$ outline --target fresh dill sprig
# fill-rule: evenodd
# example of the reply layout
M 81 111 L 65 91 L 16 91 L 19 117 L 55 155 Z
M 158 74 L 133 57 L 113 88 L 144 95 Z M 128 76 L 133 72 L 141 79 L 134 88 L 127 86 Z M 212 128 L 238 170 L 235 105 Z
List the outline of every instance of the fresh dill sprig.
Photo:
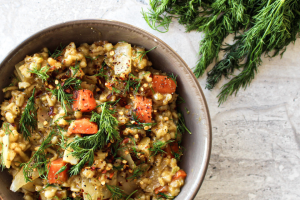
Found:
M 106 184 L 107 189 L 111 192 L 112 196 L 109 198 L 113 200 L 118 200 L 126 198 L 126 195 L 122 189 L 121 189 L 117 186 L 110 185 Z
M 104 78 L 106 81 L 108 78 L 109 77 L 105 74 L 107 70 L 107 69 L 104 68 L 106 64 L 104 60 L 101 67 L 102 68 L 100 68 L 98 73 L 93 76 L 98 76 Z
M 27 140 L 29 140 L 30 135 L 31 137 L 31 133 L 37 126 L 37 109 L 35 105 L 34 95 L 35 93 L 35 89 L 34 87 L 32 95 L 28 100 L 27 104 L 21 116 L 20 122 L 19 124 L 20 128 L 20 132 L 22 133 L 24 138 Z
M 149 127 L 152 127 L 156 125 L 156 123 L 141 123 L 137 117 L 136 113 L 133 113 L 132 115 L 132 119 L 128 124 L 127 122 L 126 127 L 130 128 L 139 129 L 145 129 L 145 127 L 146 127 L 150 128 L 146 130 L 148 131 L 151 131 L 151 128 Z M 131 122 L 135 121 L 134 122 L 134 123 Z
M 70 153 L 72 155 L 77 158 L 81 159 L 79 163 L 73 166 L 70 171 L 70 175 L 75 175 L 79 174 L 81 169 L 83 168 L 86 163 L 90 166 L 94 163 L 94 153 L 98 148 L 102 148 L 110 141 L 116 141 L 120 140 L 118 129 L 117 130 L 118 125 L 118 121 L 113 115 L 116 111 L 110 109 L 110 104 L 106 102 L 100 106 L 102 111 L 100 114 L 93 112 L 90 121 L 98 124 L 99 129 L 97 133 L 93 135 L 84 137 L 76 137 L 71 143 L 67 144 L 67 148 L 69 147 L 73 149 L 74 151 Z
M 182 155 L 183 155 L 183 151 L 185 150 L 184 147 L 180 146 L 180 142 L 182 141 L 179 141 L 178 144 L 179 148 L 177 152 L 173 151 L 173 150 L 171 147 L 172 154 L 177 161 L 179 162 Z
M 56 84 L 55 89 L 52 90 L 48 89 L 51 93 L 57 97 L 57 100 L 61 102 L 61 105 L 65 113 L 66 115 L 67 113 L 67 109 L 71 107 L 70 106 L 73 101 L 73 94 L 69 94 L 65 92 L 65 90 L 71 87 L 72 89 L 77 90 L 80 88 L 81 80 L 76 78 L 75 76 L 79 70 L 79 64 L 76 64 L 74 69 L 74 73 L 72 77 L 67 79 L 65 82 Z
M 133 172 L 132 176 L 126 178 L 129 179 L 136 179 L 142 176 L 142 174 L 146 171 L 148 167 L 146 166 L 142 167 L 144 166 L 140 165 L 136 167 L 133 171 Z
M 57 175 L 66 170 L 67 169 L 67 165 L 65 165 L 61 167 L 55 174 L 56 175 Z
M 3 129 L 6 135 L 13 134 L 9 127 L 11 125 L 9 123 L 5 122 L 3 124 Z
M 156 47 L 156 46 L 150 49 L 151 50 L 143 51 L 136 51 L 136 57 L 133 59 L 138 59 L 140 56 L 139 62 L 141 62 L 144 56 L 148 53 L 158 47 Z
M 64 50 L 64 48 L 67 46 L 63 46 L 61 43 L 60 46 L 55 49 L 55 50 L 51 55 L 50 51 L 48 51 L 49 57 L 53 57 L 51 58 L 56 59 L 60 56 L 61 56 Z
M 179 104 L 185 103 L 185 102 L 184 98 L 179 95 L 178 94 L 176 102 L 177 106 Z
M 172 17 L 162 14 L 161 15 L 163 16 L 160 16 L 160 14 L 156 14 L 154 11 L 150 10 L 147 12 L 145 12 L 142 8 L 141 14 L 142 12 L 143 17 L 149 26 L 154 30 L 158 31 L 162 33 L 168 32 L 169 30 L 169 26 L 172 20 Z M 163 29 L 162 31 L 160 27 L 164 28 Z
M 112 94 L 117 93 L 115 94 L 120 94 L 121 92 L 122 91 L 114 87 L 112 87 Z
M 177 87 L 177 81 L 176 78 L 177 80 L 177 75 L 175 75 L 172 73 L 168 73 L 167 76 L 175 82 L 175 83 Z
M 47 65 L 38 70 L 37 67 L 30 71 L 28 72 L 36 74 L 38 77 L 44 81 L 48 81 L 47 80 L 49 77 L 50 76 L 46 73 L 49 71 L 50 67 Z
M 47 179 L 48 171 L 49 171 L 47 165 L 49 161 L 45 152 L 45 148 L 46 149 L 52 145 L 51 140 L 54 135 L 55 135 L 55 131 L 53 129 L 46 138 L 41 144 L 37 151 L 36 151 L 27 163 L 23 163 L 19 166 L 23 167 L 23 172 L 26 183 L 32 181 L 32 174 L 34 170 L 38 170 L 40 177 L 44 179 Z
M 175 197 L 169 196 L 161 192 L 158 193 L 159 196 L 161 196 L 157 199 L 163 199 L 161 198 L 168 199 L 172 199 Z
M 165 142 L 161 141 L 157 141 L 152 144 L 153 147 L 152 148 L 148 148 L 150 149 L 148 150 L 152 152 L 151 156 L 154 156 L 158 154 L 159 153 L 167 153 L 162 149 L 165 148 L 167 144 L 173 142 L 173 140 L 169 140 Z
M 131 139 L 129 140 L 133 142 L 133 146 L 131 146 L 132 149 L 134 153 L 137 158 L 140 157 L 138 155 L 137 146 L 135 140 L 132 136 L 128 137 Z
M 133 92 L 133 93 L 137 93 L 141 85 L 141 80 L 137 78 L 137 77 L 132 74 L 129 74 L 127 81 L 126 79 L 125 92 L 126 92 L 130 93 L 132 88 Z
M 177 130 L 182 134 L 186 132 L 189 132 L 187 133 L 192 134 L 190 130 L 186 127 L 185 122 L 184 116 L 183 115 L 181 111 L 179 109 L 178 112 L 178 117 Z

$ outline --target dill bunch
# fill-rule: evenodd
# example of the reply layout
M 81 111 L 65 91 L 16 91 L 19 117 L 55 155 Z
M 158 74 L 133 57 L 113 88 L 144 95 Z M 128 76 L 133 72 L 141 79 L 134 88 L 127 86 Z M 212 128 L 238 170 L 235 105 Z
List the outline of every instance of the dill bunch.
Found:
M 204 32 L 205 36 L 200 43 L 199 52 L 200 57 L 194 69 L 194 73 L 197 78 L 203 75 L 210 64 L 216 60 L 215 66 L 208 73 L 206 88 L 210 90 L 224 77 L 231 80 L 221 88 L 221 92 L 218 96 L 220 104 L 226 101 L 227 97 L 238 92 L 241 88 L 245 89 L 250 84 L 262 63 L 261 56 L 266 55 L 272 57 L 283 54 L 287 45 L 295 41 L 300 31 L 300 2 L 292 0 L 250 0 L 246 1 L 242 0 L 150 0 L 151 9 L 147 12 L 142 11 L 143 16 L 150 27 L 161 32 L 167 32 L 173 17 L 178 19 L 179 23 L 184 25 L 187 31 L 194 31 Z M 230 34 L 235 34 L 234 41 L 232 45 L 227 44 L 223 45 L 224 39 Z M 218 57 L 220 51 L 225 51 L 225 56 L 220 61 Z M 234 70 L 241 70 L 239 75 L 233 76 Z

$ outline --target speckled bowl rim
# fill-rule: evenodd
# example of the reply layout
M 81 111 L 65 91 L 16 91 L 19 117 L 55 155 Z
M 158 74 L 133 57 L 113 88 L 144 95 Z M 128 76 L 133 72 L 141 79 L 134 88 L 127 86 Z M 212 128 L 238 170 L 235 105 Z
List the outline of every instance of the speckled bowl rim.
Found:
M 144 30 L 133 25 L 118 21 L 113 20 L 99 19 L 83 19 L 79 20 L 74 20 L 56 24 L 49 27 L 41 30 L 26 39 L 9 52 L 2 62 L 0 64 L 0 69 L 7 62 L 21 49 L 29 42 L 50 31 L 52 31 L 55 29 L 61 28 L 65 26 L 77 24 L 94 23 L 101 23 L 106 25 L 110 25 L 121 26 L 119 27 L 130 29 L 134 31 L 154 39 L 155 40 L 166 48 L 171 52 L 180 60 L 183 65 L 188 71 L 189 75 L 193 78 L 193 82 L 197 89 L 200 93 L 205 106 L 205 113 L 208 125 L 207 142 L 206 152 L 204 154 L 205 158 L 203 171 L 202 171 L 200 179 L 196 180 L 194 184 L 196 184 L 196 188 L 192 191 L 190 191 L 192 194 L 191 199 L 195 198 L 204 180 L 207 170 L 210 158 L 212 145 L 212 129 L 211 120 L 207 103 L 203 92 L 199 83 L 197 79 L 191 70 L 183 59 L 168 45 L 163 41 L 154 35 Z

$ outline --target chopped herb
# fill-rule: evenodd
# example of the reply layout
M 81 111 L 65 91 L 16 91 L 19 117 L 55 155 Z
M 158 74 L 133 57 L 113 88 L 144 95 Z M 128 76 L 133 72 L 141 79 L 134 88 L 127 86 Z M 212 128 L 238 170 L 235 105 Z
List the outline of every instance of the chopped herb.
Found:
M 67 169 L 67 165 L 63 166 L 58 170 L 60 171 L 57 171 L 55 175 L 57 175 L 66 170 Z
M 179 162 L 182 155 L 183 155 L 184 147 L 180 146 L 180 144 L 178 144 L 179 148 L 178 152 L 174 152 L 171 147 L 171 150 L 173 155 L 178 162 Z
M 101 68 L 99 70 L 98 74 L 93 75 L 96 76 L 98 76 L 104 78 L 105 78 L 106 81 L 108 78 L 108 77 L 109 76 L 105 75 L 106 71 L 106 69 L 104 68 L 106 64 L 103 60 L 103 62 Z
M 136 51 L 136 55 L 138 55 L 133 59 L 138 59 L 140 56 L 139 62 L 141 62 L 144 56 L 148 53 L 156 48 L 156 46 L 147 51 Z
M 125 199 L 128 200 L 133 198 L 129 198 L 139 190 L 137 190 L 133 191 L 130 195 L 127 195 L 129 196 Z
M 177 104 L 185 103 L 185 102 L 184 98 L 179 95 L 178 95 L 176 103 Z
M 134 138 L 130 136 L 130 140 L 133 142 L 133 146 L 131 146 L 132 149 L 135 154 L 135 155 L 138 159 L 138 153 L 136 147 L 137 146 Z
M 32 174 L 34 170 L 38 170 L 40 177 L 44 179 L 47 179 L 49 169 L 48 169 L 47 165 L 49 161 L 45 152 L 46 149 L 52 145 L 51 141 L 53 136 L 55 133 L 55 132 L 53 129 L 42 143 L 38 149 L 33 155 L 27 163 L 23 163 L 19 166 L 23 167 L 23 172 L 26 183 L 32 181 Z
M 106 184 L 107 189 L 111 192 L 112 196 L 109 198 L 113 200 L 117 200 L 121 199 L 126 198 L 126 195 L 123 190 L 118 187 L 119 186 L 114 186 Z
M 81 80 L 76 78 L 75 76 L 77 73 L 79 69 L 79 64 L 76 64 L 74 70 L 74 75 L 70 78 L 66 80 L 66 81 L 62 83 L 58 83 L 55 88 L 54 90 L 47 89 L 52 92 L 51 93 L 57 97 L 57 100 L 61 102 L 61 105 L 64 110 L 65 114 L 67 114 L 67 108 L 70 108 L 70 105 L 73 101 L 73 94 L 69 94 L 64 91 L 72 86 L 72 89 L 77 90 L 80 88 Z
M 166 153 L 163 149 L 167 144 L 173 142 L 173 140 L 170 140 L 166 142 L 160 141 L 158 141 L 154 142 L 152 146 L 154 147 L 148 149 L 152 152 L 152 154 L 151 156 L 154 156 L 158 154 L 159 153 Z
M 56 48 L 54 52 L 51 54 L 50 51 L 48 51 L 49 57 L 53 57 L 51 58 L 56 59 L 60 56 L 61 56 L 65 47 L 65 45 L 64 47 L 61 43 L 60 46 Z
M 129 93 L 132 88 L 133 92 L 133 93 L 137 93 L 141 85 L 141 80 L 137 78 L 137 77 L 132 74 L 129 74 L 127 81 L 126 80 L 125 92 L 128 92 Z
M 126 124 L 126 127 L 130 128 L 139 129 L 143 129 L 147 126 L 148 127 L 152 127 L 156 125 L 156 123 L 141 123 L 138 119 L 135 113 L 133 113 L 132 116 L 132 121 L 134 121 L 133 125 L 131 122 L 130 122 Z M 151 128 L 150 128 L 148 129 L 147 130 L 147 131 L 151 131 Z
M 126 178 L 129 179 L 136 179 L 140 177 L 147 169 L 149 167 L 145 166 L 147 167 L 143 167 L 140 165 L 133 170 L 133 175 L 129 177 Z
M 3 129 L 6 135 L 11 134 L 13 134 L 9 127 L 10 126 L 9 123 L 5 122 L 4 124 L 3 122 Z
M 118 89 L 114 87 L 112 87 L 112 94 L 117 93 L 117 94 L 121 93 L 121 90 Z
M 48 65 L 45 66 L 38 70 L 37 67 L 30 71 L 28 72 L 36 74 L 38 77 L 44 81 L 48 81 L 46 80 L 50 77 L 49 76 L 47 73 L 49 70 L 50 69 Z
M 175 197 L 169 196 L 161 192 L 159 192 L 158 195 L 162 197 L 158 198 L 159 199 L 163 198 L 168 199 L 172 199 Z
M 177 79 L 176 81 L 177 77 L 177 74 L 176 76 L 172 73 L 168 73 L 167 76 L 173 80 L 175 83 L 177 87 Z
M 192 134 L 188 128 L 187 128 L 185 124 L 185 120 L 183 115 L 179 109 L 178 111 L 178 119 L 177 130 L 182 134 L 185 132 L 189 132 L 187 133 Z
M 58 187 L 56 185 L 47 183 L 43 188 L 37 191 L 38 193 L 44 190 L 49 187 Z
M 26 140 L 29 140 L 30 135 L 31 137 L 31 133 L 37 126 L 37 109 L 35 105 L 34 95 L 35 93 L 35 89 L 34 87 L 32 95 L 28 100 L 27 104 L 21 116 L 20 123 L 19 122 L 20 130 Z

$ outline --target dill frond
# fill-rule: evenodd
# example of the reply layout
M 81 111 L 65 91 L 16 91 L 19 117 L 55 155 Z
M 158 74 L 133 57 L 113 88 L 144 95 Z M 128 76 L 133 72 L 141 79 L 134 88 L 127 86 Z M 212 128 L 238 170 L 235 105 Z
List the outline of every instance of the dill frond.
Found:
M 35 74 L 41 79 L 45 82 L 49 77 L 50 76 L 46 73 L 49 71 L 50 67 L 47 65 L 45 66 L 38 70 L 39 69 L 35 68 L 32 70 L 28 72 Z
M 131 93 L 130 92 L 132 91 L 130 91 L 132 87 L 133 93 L 137 93 L 141 85 L 141 80 L 137 78 L 137 77 L 132 74 L 129 74 L 128 79 L 126 81 L 125 90 L 124 88 L 125 92 Z
M 158 141 L 153 143 L 152 146 L 154 147 L 148 149 L 152 152 L 152 155 L 150 156 L 154 156 L 158 154 L 159 153 L 167 153 L 162 149 L 165 148 L 167 144 L 173 142 L 173 140 L 170 140 L 165 142 L 161 141 Z
M 56 59 L 63 54 L 64 48 L 67 46 L 63 46 L 61 43 L 60 46 L 56 48 L 54 52 L 51 54 L 50 51 L 48 51 L 49 57 L 53 57 L 51 58 Z
M 177 130 L 182 134 L 186 132 L 189 132 L 187 133 L 192 134 L 190 130 L 186 127 L 185 122 L 184 116 L 183 115 L 181 111 L 180 110 L 176 111 L 178 112 L 178 117 Z
M 86 163 L 89 167 L 93 164 L 94 160 L 94 152 L 98 149 L 103 148 L 108 142 L 113 141 L 118 141 L 121 139 L 117 128 L 118 126 L 118 121 L 113 115 L 116 111 L 110 109 L 110 104 L 106 102 L 100 106 L 102 111 L 100 114 L 93 112 L 90 121 L 98 124 L 99 129 L 97 133 L 93 135 L 84 137 L 76 137 L 71 143 L 67 144 L 67 148 L 70 147 L 74 150 L 71 154 L 75 157 L 80 159 L 80 162 L 72 167 L 70 171 L 70 175 L 76 175 L 80 173 L 80 171 Z
M 123 199 L 126 198 L 126 195 L 122 189 L 121 189 L 117 186 L 110 185 L 106 184 L 107 189 L 111 192 L 112 196 L 111 195 L 110 199 L 115 200 Z
M 138 59 L 140 56 L 139 62 L 141 62 L 144 56 L 148 53 L 158 47 L 156 47 L 156 46 L 150 49 L 151 50 L 143 51 L 136 51 L 136 57 L 133 59 Z
M 141 123 L 137 117 L 136 113 L 132 113 L 132 120 L 130 120 L 135 122 L 133 123 L 130 122 L 126 124 L 126 127 L 130 128 L 139 129 L 143 129 L 147 126 L 150 127 L 152 127 L 156 125 L 156 123 Z M 151 131 L 151 128 L 149 129 L 147 129 L 147 131 Z
M 174 199 L 174 197 L 170 196 L 167 195 L 161 192 L 158 193 L 159 196 L 161 196 L 157 199 L 163 199 L 161 198 L 168 199 Z
M 73 94 L 69 94 L 65 92 L 66 89 L 71 88 L 75 90 L 78 90 L 82 81 L 81 80 L 76 78 L 75 76 L 77 73 L 79 69 L 79 64 L 76 64 L 74 70 L 74 75 L 70 78 L 68 78 L 65 82 L 56 84 L 55 89 L 52 90 L 48 89 L 51 93 L 57 97 L 57 100 L 61 102 L 61 105 L 66 115 L 67 113 L 68 108 L 72 108 L 69 106 L 72 104 L 73 100 Z
M 35 89 L 34 87 L 32 95 L 28 100 L 27 104 L 21 116 L 21 118 L 19 124 L 20 128 L 20 132 L 22 133 L 24 138 L 27 140 L 29 140 L 30 135 L 31 137 L 31 133 L 37 126 L 37 109 L 35 105 L 34 95 L 35 93 Z
M 55 131 L 53 129 L 46 138 L 41 144 L 37 151 L 36 151 L 27 163 L 23 163 L 19 166 L 23 167 L 23 172 L 26 183 L 32 181 L 32 174 L 34 170 L 38 170 L 40 177 L 47 180 L 48 172 L 49 171 L 47 165 L 49 162 L 49 160 L 46 155 L 45 150 L 46 149 L 52 145 L 51 140 L 54 135 L 55 135 Z
M 136 179 L 142 176 L 142 174 L 146 171 L 148 167 L 146 166 L 142 167 L 144 166 L 140 165 L 136 167 L 133 171 L 133 172 L 132 176 L 125 178 L 128 179 Z

